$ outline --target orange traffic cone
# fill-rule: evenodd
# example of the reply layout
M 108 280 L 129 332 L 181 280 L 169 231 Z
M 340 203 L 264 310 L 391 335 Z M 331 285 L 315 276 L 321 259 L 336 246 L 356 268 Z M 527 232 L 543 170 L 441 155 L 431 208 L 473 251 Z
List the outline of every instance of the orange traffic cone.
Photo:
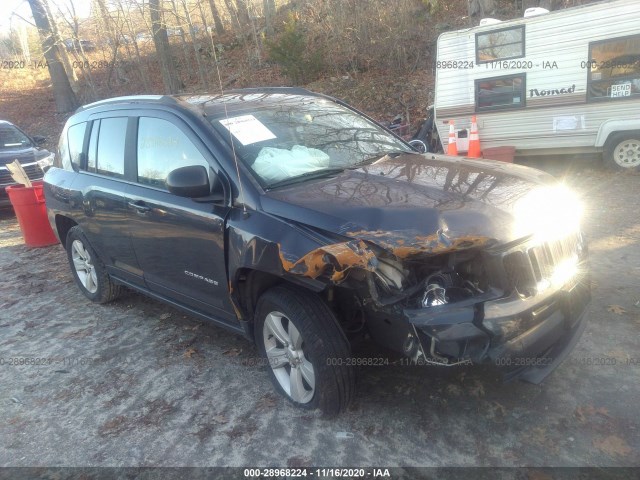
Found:
M 449 124 L 449 135 L 448 140 L 447 155 L 451 155 L 456 156 L 458 155 L 456 135 L 455 132 L 454 121 L 450 119 Z
M 471 120 L 471 125 L 468 150 L 467 157 L 472 158 L 481 158 L 481 149 L 478 130 L 476 119 L 476 116 L 474 115 Z

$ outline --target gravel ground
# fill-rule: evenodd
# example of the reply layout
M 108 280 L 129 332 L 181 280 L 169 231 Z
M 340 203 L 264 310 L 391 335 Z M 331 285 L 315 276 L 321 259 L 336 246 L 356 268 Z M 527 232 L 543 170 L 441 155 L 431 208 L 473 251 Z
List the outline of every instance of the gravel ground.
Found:
M 573 354 L 540 386 L 522 383 L 502 384 L 493 369 L 474 366 L 443 370 L 433 367 L 384 366 L 360 369 L 357 397 L 349 411 L 332 421 L 292 407 L 275 393 L 263 368 L 254 365 L 257 351 L 249 342 L 134 292 L 107 306 L 93 305 L 80 294 L 71 277 L 65 253 L 60 246 L 32 249 L 24 245 L 14 216 L 5 211 L 0 218 L 0 466 L 349 466 L 640 466 L 640 341 L 640 222 L 636 208 L 640 176 L 608 173 L 582 165 L 565 170 L 553 169 L 556 174 L 570 173 L 570 183 L 583 195 L 586 207 L 584 228 L 590 243 L 594 284 L 589 324 Z

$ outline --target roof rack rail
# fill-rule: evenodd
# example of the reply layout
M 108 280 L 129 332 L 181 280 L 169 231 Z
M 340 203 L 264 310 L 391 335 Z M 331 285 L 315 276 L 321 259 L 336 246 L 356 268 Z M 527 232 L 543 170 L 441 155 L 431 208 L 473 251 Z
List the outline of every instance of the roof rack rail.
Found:
M 284 93 L 305 95 L 312 96 L 321 96 L 316 93 L 301 87 L 253 87 L 251 88 L 233 89 L 227 90 L 223 93 L 235 93 L 239 92 L 244 93 L 249 93 L 253 92 L 258 93 L 276 93 L 280 92 Z
M 84 105 L 78 108 L 75 112 L 80 112 L 92 107 L 114 103 L 151 103 L 172 104 L 176 104 L 179 102 L 173 96 L 167 95 L 132 95 L 130 96 L 122 96 L 104 99 Z

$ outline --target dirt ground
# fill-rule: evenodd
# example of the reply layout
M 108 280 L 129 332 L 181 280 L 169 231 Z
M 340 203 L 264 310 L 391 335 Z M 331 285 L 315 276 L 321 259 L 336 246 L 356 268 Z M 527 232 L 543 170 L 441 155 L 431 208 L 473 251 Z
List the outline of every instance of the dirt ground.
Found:
M 264 368 L 255 366 L 256 350 L 249 342 L 133 292 L 110 305 L 94 305 L 77 291 L 62 247 L 26 248 L 13 214 L 0 213 L 0 466 L 380 466 L 640 466 L 640 221 L 637 208 L 640 176 L 609 173 L 588 164 L 571 164 L 566 168 L 548 164 L 541 166 L 563 176 L 583 197 L 585 205 L 584 227 L 590 246 L 594 287 L 588 327 L 572 355 L 540 386 L 522 383 L 502 384 L 494 370 L 478 366 L 447 369 L 393 365 L 360 369 L 356 399 L 348 412 L 330 421 L 315 413 L 296 409 L 275 394 Z

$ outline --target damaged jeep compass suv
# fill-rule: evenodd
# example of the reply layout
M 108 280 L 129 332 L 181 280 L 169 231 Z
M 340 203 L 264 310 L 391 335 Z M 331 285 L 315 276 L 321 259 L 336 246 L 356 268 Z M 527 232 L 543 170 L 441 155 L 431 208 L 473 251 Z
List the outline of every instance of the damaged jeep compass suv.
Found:
M 546 173 L 504 163 L 415 153 L 410 146 L 364 115 L 337 100 L 300 89 L 245 89 L 218 95 L 121 97 L 81 107 L 65 124 L 55 165 L 45 176 L 45 194 L 51 223 L 68 255 L 71 270 L 82 293 L 96 303 L 114 300 L 123 284 L 255 340 L 275 387 L 296 405 L 336 413 L 344 409 L 354 393 L 354 362 L 350 358 L 350 334 L 359 331 L 417 363 L 448 366 L 459 362 L 493 362 L 507 377 L 539 382 L 571 351 L 585 326 L 584 311 L 590 297 L 586 247 L 579 229 L 580 204 L 569 191 Z

